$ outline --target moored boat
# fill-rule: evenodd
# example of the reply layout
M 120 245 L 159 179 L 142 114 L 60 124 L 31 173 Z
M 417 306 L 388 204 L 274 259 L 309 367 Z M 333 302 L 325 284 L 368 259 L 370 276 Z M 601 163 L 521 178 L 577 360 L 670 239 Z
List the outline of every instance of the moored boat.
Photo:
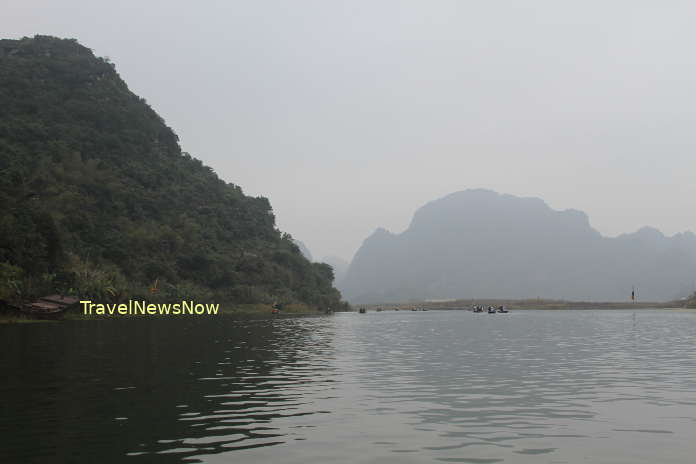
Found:
M 25 303 L 21 308 L 21 312 L 30 316 L 38 318 L 60 318 L 67 309 L 77 305 L 79 301 L 78 298 L 59 295 L 49 295 L 30 303 Z

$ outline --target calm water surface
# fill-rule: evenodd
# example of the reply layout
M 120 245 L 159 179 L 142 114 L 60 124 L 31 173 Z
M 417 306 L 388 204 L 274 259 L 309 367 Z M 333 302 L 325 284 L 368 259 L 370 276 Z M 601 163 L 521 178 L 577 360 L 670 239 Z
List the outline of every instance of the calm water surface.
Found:
M 504 315 L 475 314 L 463 311 L 391 312 L 245 321 L 228 318 L 110 320 L 0 326 L 0 442 L 0 462 L 251 463 L 421 463 L 425 462 L 486 463 L 693 463 L 696 452 L 696 311 L 519 311 Z

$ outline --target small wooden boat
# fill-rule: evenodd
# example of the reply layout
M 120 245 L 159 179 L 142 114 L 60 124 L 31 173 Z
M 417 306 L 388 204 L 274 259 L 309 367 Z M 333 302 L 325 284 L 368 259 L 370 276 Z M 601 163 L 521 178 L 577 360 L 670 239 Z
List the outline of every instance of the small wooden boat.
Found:
M 50 295 L 40 298 L 33 302 L 24 304 L 21 308 L 21 312 L 30 316 L 42 319 L 60 318 L 65 311 L 79 303 L 79 298 L 59 295 Z

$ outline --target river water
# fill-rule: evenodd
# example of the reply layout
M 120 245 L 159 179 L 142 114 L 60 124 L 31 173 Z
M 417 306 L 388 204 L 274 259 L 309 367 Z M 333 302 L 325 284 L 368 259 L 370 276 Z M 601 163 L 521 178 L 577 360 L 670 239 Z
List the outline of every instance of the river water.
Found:
M 348 313 L 317 317 L 239 320 L 229 317 L 106 320 L 0 326 L 0 462 L 265 463 L 599 463 L 692 463 L 696 454 L 696 312 L 660 310 L 615 311 L 524 311 L 492 315 L 458 311 Z

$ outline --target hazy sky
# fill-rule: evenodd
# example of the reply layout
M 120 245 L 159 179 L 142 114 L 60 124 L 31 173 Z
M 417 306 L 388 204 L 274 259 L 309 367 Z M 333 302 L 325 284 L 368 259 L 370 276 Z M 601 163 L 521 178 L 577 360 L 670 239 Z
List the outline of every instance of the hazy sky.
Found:
M 180 136 L 182 148 L 212 166 L 223 179 L 239 185 L 249 194 L 269 197 L 281 228 L 306 243 L 316 258 L 331 254 L 350 259 L 365 237 L 380 225 L 398 233 L 407 226 L 416 207 L 457 190 L 482 187 L 516 195 L 541 197 L 556 209 L 576 208 L 587 212 L 593 226 L 606 235 L 614 235 L 651 224 L 669 234 L 696 229 L 696 36 L 696 3 L 689 1 L 424 1 L 199 1 L 1 0 L 0 35 L 6 39 L 45 34 L 75 38 L 101 56 L 109 56 L 132 90 L 146 99 Z

